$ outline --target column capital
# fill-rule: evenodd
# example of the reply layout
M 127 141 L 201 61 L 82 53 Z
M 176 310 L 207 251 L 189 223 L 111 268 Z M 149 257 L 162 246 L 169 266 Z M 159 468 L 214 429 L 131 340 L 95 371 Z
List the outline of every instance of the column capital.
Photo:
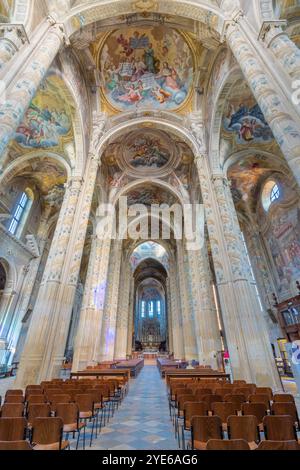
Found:
M 234 30 L 238 25 L 238 24 L 243 17 L 244 19 L 244 13 L 243 11 L 239 9 L 240 10 L 235 11 L 231 18 L 224 21 L 223 27 L 221 35 L 221 39 L 222 43 L 225 40 L 230 27 L 231 30 Z
M 264 21 L 261 28 L 258 36 L 258 40 L 264 43 L 268 47 L 270 47 L 271 42 L 277 37 L 281 35 L 286 35 L 284 29 L 287 25 L 287 21 L 285 20 L 272 20 L 268 21 Z

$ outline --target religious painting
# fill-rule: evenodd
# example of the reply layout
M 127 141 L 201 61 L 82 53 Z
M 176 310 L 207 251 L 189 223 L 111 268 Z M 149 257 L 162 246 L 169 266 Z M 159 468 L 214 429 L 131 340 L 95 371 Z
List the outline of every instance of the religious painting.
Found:
M 172 110 L 182 105 L 191 91 L 193 79 L 193 60 L 190 48 L 184 39 L 176 30 L 162 26 L 142 27 L 137 28 L 131 27 L 125 30 L 118 30 L 109 36 L 102 49 L 100 63 L 104 94 L 112 106 L 126 111 L 138 106 Z
M 147 187 L 145 188 L 139 188 L 135 190 L 130 192 L 127 196 L 127 202 L 129 206 L 136 204 L 143 204 L 148 207 L 152 205 L 152 204 L 156 204 L 160 205 L 164 203 L 171 205 L 174 203 L 174 198 L 168 193 L 160 188 L 156 187 Z
M 281 291 L 287 291 L 291 288 L 293 283 L 300 278 L 300 208 L 296 206 L 288 210 L 279 208 L 274 214 L 271 219 L 271 225 L 266 236 L 281 285 Z
M 237 202 L 241 199 L 248 200 L 250 196 L 254 196 L 257 186 L 257 185 L 261 178 L 265 177 L 266 173 L 274 168 L 273 163 L 268 161 L 267 157 L 260 155 L 254 155 L 244 160 L 242 160 L 231 167 L 228 174 L 231 184 L 231 190 L 235 201 Z
M 224 131 L 235 135 L 237 144 L 264 143 L 270 143 L 274 138 L 271 130 L 259 106 L 256 102 L 248 86 L 244 81 L 242 84 L 234 88 L 234 96 L 229 100 L 223 120 L 223 127 Z
M 66 104 L 62 96 L 58 85 L 54 79 L 47 78 L 41 86 L 39 91 L 36 96 L 32 101 L 26 114 L 22 124 L 17 129 L 15 139 L 22 147 L 43 149 L 58 146 L 62 137 L 67 136 L 71 129 L 71 120 L 66 110 Z
M 159 169 L 165 166 L 169 161 L 171 156 L 170 149 L 168 145 L 168 140 L 166 141 L 158 134 L 151 131 L 144 131 L 133 135 L 133 138 L 128 141 L 126 146 L 125 155 L 126 160 L 129 165 L 136 169 Z

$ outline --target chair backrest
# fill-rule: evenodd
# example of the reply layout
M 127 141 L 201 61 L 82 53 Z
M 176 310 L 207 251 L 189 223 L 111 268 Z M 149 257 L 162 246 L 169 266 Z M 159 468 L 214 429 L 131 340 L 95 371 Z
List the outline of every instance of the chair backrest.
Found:
M 4 442 L 6 441 L 0 441 L 0 451 L 26 451 L 33 450 L 33 449 L 29 442 L 25 440 L 20 440 L 18 441 L 10 441 Z
M 253 394 L 252 393 L 252 387 L 242 386 L 243 387 L 237 386 L 239 387 L 234 388 L 233 393 L 236 394 L 242 394 L 246 396 L 246 399 L 248 399 L 249 395 Z
M 243 439 L 250 443 L 251 442 L 255 442 L 259 441 L 259 436 L 258 421 L 256 416 L 246 415 L 248 416 L 229 416 L 227 421 L 228 429 L 228 433 L 231 439 Z
M 228 402 L 214 402 L 212 405 L 212 410 L 213 414 L 220 417 L 222 421 L 222 423 L 227 423 L 227 420 L 229 416 L 237 414 L 236 413 L 236 407 L 234 403 Z
M 93 406 L 94 404 L 92 396 L 89 394 L 77 394 L 76 397 L 75 403 L 77 404 L 80 412 L 93 412 Z
M 25 435 L 27 423 L 25 417 L 9 418 L 4 418 L 0 417 L 0 441 L 14 441 L 25 440 Z
M 206 446 L 206 450 L 211 451 L 249 451 L 250 449 L 249 445 L 246 441 L 242 439 L 228 440 L 214 439 L 210 439 L 212 440 L 209 440 Z
M 5 403 L 19 403 L 24 403 L 25 399 L 22 395 L 9 395 L 5 397 Z
M 79 415 L 79 409 L 77 404 L 73 403 L 58 403 L 55 408 L 55 412 L 56 416 L 61 418 L 63 421 L 64 425 L 69 425 L 73 424 L 78 423 Z
M 43 391 L 43 387 L 40 385 L 29 385 L 27 386 L 26 387 L 25 392 L 27 395 L 27 391 L 31 390 L 34 391 L 32 390 L 37 390 L 42 392 Z
M 222 397 L 218 395 L 212 394 L 214 395 L 207 395 L 201 396 L 200 401 L 201 401 L 205 402 L 209 410 L 212 411 L 212 404 L 215 402 L 223 402 L 223 397 Z
M 243 403 L 242 406 L 242 414 L 245 415 L 252 415 L 256 416 L 257 420 L 260 425 L 262 423 L 264 418 L 267 414 L 268 407 L 267 407 L 265 403 Z
M 56 394 L 52 395 L 51 393 L 51 402 L 52 404 L 61 403 L 67 403 L 71 402 L 71 397 L 69 394 L 61 393 L 60 394 Z
M 208 388 L 204 388 L 200 387 L 202 388 L 198 388 L 194 391 L 195 397 L 200 398 L 201 396 L 208 395 L 212 394 L 212 389 Z
M 222 439 L 222 422 L 220 416 L 193 416 L 191 421 L 192 441 L 206 442 L 211 439 Z
M 185 402 L 196 402 L 197 400 L 197 398 L 192 394 L 182 394 L 184 395 L 179 395 L 177 400 L 178 413 L 183 412 Z
M 242 407 L 242 404 L 246 402 L 246 398 L 245 395 L 241 394 L 228 394 L 224 396 L 224 402 L 231 402 L 235 404 L 237 410 L 240 411 Z
M 251 396 L 250 394 L 248 398 L 250 403 L 263 403 L 268 407 L 266 408 L 270 409 L 270 403 L 268 395 L 264 394 L 252 394 Z
M 45 418 L 39 417 L 33 419 L 32 426 L 32 442 L 35 446 L 36 444 L 43 445 L 47 445 L 59 443 L 61 447 L 63 428 L 63 420 L 59 417 L 47 417 Z
M 295 403 L 295 401 L 293 395 L 289 394 L 275 394 L 273 397 L 273 401 L 276 402 L 286 402 L 284 403 L 290 402 Z
M 263 421 L 265 431 L 265 435 L 267 440 L 283 441 L 297 439 L 296 431 L 292 417 L 287 415 L 281 415 L 279 416 L 266 416 Z
M 224 397 L 230 393 L 230 392 L 228 388 L 218 387 L 216 388 L 215 389 L 215 394 L 219 395 L 220 396 Z
M 6 403 L 2 406 L 1 410 L 1 414 L 0 412 L 1 417 L 13 418 L 16 417 L 23 417 L 24 415 L 24 404 L 20 403 L 21 404 L 10 403 Z
M 270 451 L 274 450 L 275 451 L 286 451 L 295 450 L 299 451 L 300 447 L 296 440 L 286 441 L 279 441 L 267 440 L 265 441 L 261 441 L 258 446 L 255 450 L 259 450 Z
M 41 403 L 46 403 L 47 401 L 46 396 L 44 395 L 30 395 L 27 400 L 28 405 L 36 403 L 36 404 Z
M 255 394 L 258 394 L 267 395 L 270 401 L 271 400 L 273 399 L 273 392 L 271 388 L 269 387 L 257 387 L 255 390 Z
M 288 415 L 292 416 L 294 422 L 295 422 L 299 423 L 299 419 L 297 409 L 295 404 L 291 402 L 283 403 L 285 402 L 274 402 L 271 407 L 271 411 L 273 415 Z
M 103 395 L 101 390 L 95 389 L 88 389 L 86 393 L 92 396 L 93 402 L 97 404 L 102 404 L 103 400 Z
M 185 428 L 189 428 L 191 424 L 191 420 L 193 416 L 207 416 L 208 414 L 208 409 L 207 405 L 203 402 L 193 402 L 189 401 L 184 403 L 183 409 L 184 413 L 184 424 Z
M 34 419 L 39 417 L 41 418 L 46 417 L 50 417 L 51 413 L 51 408 L 49 404 L 44 403 L 41 403 L 37 404 L 30 404 L 28 407 L 27 412 L 27 416 L 28 422 L 31 426 Z
M 14 395 L 24 396 L 23 395 L 23 390 L 8 390 L 7 389 L 6 394 L 5 396 Z

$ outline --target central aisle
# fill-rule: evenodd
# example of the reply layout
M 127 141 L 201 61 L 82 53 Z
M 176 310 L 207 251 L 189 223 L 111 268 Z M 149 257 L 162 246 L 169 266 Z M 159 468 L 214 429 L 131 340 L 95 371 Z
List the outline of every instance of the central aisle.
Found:
M 131 380 L 128 394 L 121 406 L 107 427 L 103 428 L 98 439 L 94 441 L 92 449 L 113 450 L 178 450 L 177 442 L 174 437 L 174 431 L 170 419 L 167 395 L 165 383 L 160 377 L 157 367 L 155 366 L 146 365 L 142 370 L 137 379 Z

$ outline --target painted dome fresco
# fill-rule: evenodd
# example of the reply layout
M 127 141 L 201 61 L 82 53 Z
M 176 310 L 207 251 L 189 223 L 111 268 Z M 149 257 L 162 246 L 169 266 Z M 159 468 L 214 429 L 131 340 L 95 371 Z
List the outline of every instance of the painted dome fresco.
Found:
M 100 65 L 103 87 L 103 92 L 106 98 L 113 107 L 122 110 L 130 110 L 135 107 L 140 107 L 163 110 L 173 110 L 182 106 L 190 95 L 194 72 L 192 53 L 189 46 L 181 34 L 174 29 L 159 25 L 161 26 L 149 26 L 133 27 L 116 31 L 109 35 L 104 42 L 100 57 Z

